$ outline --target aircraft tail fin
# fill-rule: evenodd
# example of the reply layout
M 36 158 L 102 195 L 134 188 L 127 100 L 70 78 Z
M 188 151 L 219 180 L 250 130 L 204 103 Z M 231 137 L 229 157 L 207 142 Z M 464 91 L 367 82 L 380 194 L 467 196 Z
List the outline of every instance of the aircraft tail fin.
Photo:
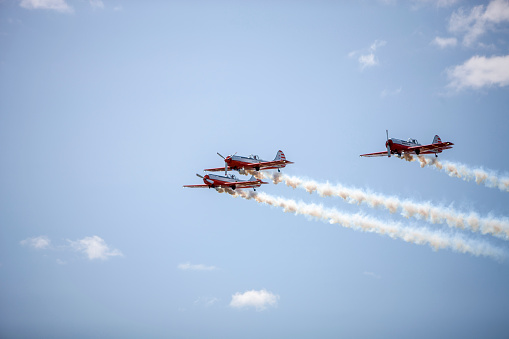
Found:
M 286 158 L 284 154 L 280 149 L 277 153 L 275 158 L 274 161 L 285 160 L 286 160 Z
M 257 181 L 258 180 L 253 174 L 249 179 L 248 181 Z
M 442 143 L 442 142 L 439 136 L 437 135 L 436 134 L 433 140 L 432 144 L 435 144 Z

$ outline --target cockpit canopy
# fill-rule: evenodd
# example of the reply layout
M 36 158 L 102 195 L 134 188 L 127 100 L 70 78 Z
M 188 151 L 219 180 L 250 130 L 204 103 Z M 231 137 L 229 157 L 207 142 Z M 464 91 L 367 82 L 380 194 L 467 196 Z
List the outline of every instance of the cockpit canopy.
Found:
M 417 140 L 415 139 L 409 138 L 407 141 L 407 142 L 415 144 L 419 144 Z
M 257 160 L 259 160 L 259 159 L 258 155 L 255 155 L 251 154 L 250 153 L 249 158 Z

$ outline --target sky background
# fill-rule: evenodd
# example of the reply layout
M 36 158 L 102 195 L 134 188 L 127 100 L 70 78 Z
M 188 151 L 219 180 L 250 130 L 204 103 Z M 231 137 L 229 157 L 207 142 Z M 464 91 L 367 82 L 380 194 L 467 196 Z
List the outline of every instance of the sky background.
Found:
M 182 185 L 203 183 L 194 174 L 224 164 L 217 154 L 257 155 L 271 161 L 280 148 L 293 163 L 283 173 L 412 200 L 506 220 L 509 215 L 509 193 L 449 176 L 441 171 L 392 158 L 359 158 L 359 154 L 383 151 L 386 136 L 431 143 L 435 134 L 456 145 L 438 158 L 508 176 L 509 118 L 509 1 L 406 1 L 210 1 L 3 0 L 0 9 L 0 338 L 162 338 L 452 338 L 509 338 L 509 259 L 501 260 L 413 244 L 372 233 L 364 233 L 209 190 L 183 189 Z M 326 198 L 272 183 L 259 189 L 266 193 L 378 219 L 482 241 L 509 253 L 507 240 L 413 219 L 333 198 Z

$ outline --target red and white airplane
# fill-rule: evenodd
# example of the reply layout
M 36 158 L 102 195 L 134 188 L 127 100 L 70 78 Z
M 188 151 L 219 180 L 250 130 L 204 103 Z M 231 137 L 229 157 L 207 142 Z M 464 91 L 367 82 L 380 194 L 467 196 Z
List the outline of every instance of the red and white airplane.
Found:
M 208 174 L 204 176 L 197 174 L 196 175 L 201 178 L 205 184 L 195 185 L 185 185 L 182 187 L 193 188 L 230 188 L 234 190 L 237 188 L 253 188 L 256 192 L 256 188 L 259 187 L 263 184 L 268 184 L 268 183 L 256 178 L 253 176 L 248 180 L 242 180 L 238 179 L 233 175 L 221 176 L 212 174 Z
M 404 154 L 414 154 L 418 155 L 427 154 L 435 154 L 435 157 L 445 149 L 451 149 L 454 144 L 451 142 L 442 142 L 439 136 L 435 134 L 432 144 L 424 145 L 419 144 L 416 139 L 409 138 L 407 141 L 402 140 L 393 138 L 388 139 L 388 130 L 386 130 L 387 135 L 387 139 L 386 144 L 387 151 L 365 154 L 359 155 L 362 157 L 373 157 L 386 156 L 386 154 L 389 158 L 392 154 L 396 154 L 401 157 Z
M 203 170 L 205 171 L 221 171 L 224 169 L 226 175 L 228 170 L 236 170 L 240 172 L 238 173 L 244 174 L 246 170 L 256 170 L 256 171 L 272 169 L 278 169 L 280 172 L 280 168 L 284 168 L 288 164 L 293 164 L 293 162 L 287 160 L 283 152 L 279 150 L 274 160 L 272 161 L 266 161 L 261 159 L 256 155 L 251 155 L 247 157 L 232 155 L 225 157 L 218 153 L 217 154 L 224 159 L 225 163 L 225 168 L 213 168 Z

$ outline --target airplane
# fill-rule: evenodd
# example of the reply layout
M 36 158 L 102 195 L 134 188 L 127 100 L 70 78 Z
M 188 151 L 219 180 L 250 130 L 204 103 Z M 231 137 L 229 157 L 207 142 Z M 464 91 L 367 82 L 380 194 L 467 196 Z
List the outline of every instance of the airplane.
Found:
M 287 160 L 283 152 L 279 150 L 276 155 L 275 159 L 272 161 L 266 161 L 261 159 L 256 155 L 250 155 L 249 157 L 237 156 L 236 157 L 236 153 L 232 155 L 227 156 L 226 158 L 219 153 L 216 153 L 224 159 L 225 164 L 225 168 L 215 168 L 205 169 L 204 171 L 214 172 L 215 171 L 221 171 L 224 169 L 226 176 L 228 170 L 237 170 L 240 174 L 245 174 L 245 170 L 255 170 L 257 171 L 271 169 L 278 169 L 278 172 L 280 172 L 280 168 L 284 168 L 288 164 L 293 164 L 293 162 Z
M 451 142 L 442 142 L 439 136 L 435 134 L 432 144 L 424 145 L 419 144 L 417 140 L 410 138 L 406 141 L 398 139 L 388 137 L 388 130 L 386 130 L 387 138 L 386 144 L 387 151 L 365 154 L 359 155 L 362 157 L 377 157 L 386 155 L 390 158 L 391 154 L 396 154 L 400 157 L 404 154 L 411 154 L 415 153 L 416 155 L 429 154 L 434 154 L 437 158 L 439 153 L 446 149 L 451 149 L 454 144 Z
M 259 187 L 263 184 L 268 184 L 268 183 L 256 178 L 253 176 L 248 180 L 241 180 L 236 178 L 235 175 L 219 176 L 221 175 L 208 174 L 203 176 L 196 174 L 198 177 L 202 178 L 205 184 L 195 185 L 185 185 L 182 187 L 193 188 L 230 188 L 234 190 L 237 188 L 253 188 L 255 192 L 257 187 Z

